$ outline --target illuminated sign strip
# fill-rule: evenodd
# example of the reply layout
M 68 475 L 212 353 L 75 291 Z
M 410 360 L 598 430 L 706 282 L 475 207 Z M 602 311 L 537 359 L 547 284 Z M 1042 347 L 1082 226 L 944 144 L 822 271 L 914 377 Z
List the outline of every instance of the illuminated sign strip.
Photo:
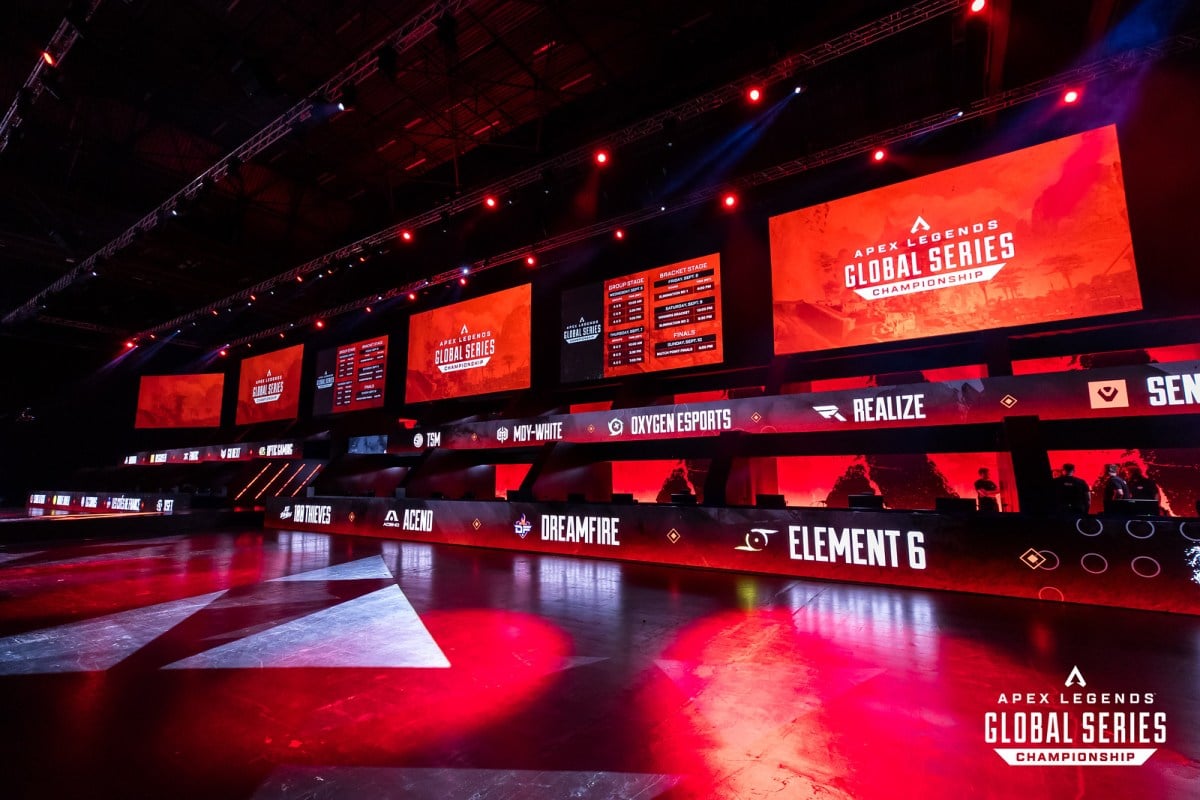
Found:
M 241 499 L 243 495 L 247 492 L 269 467 L 269 464 L 264 466 L 259 471 L 234 498 L 235 502 Z
M 428 447 L 463 449 L 538 446 L 547 442 L 594 443 L 716 436 L 728 431 L 762 435 L 993 423 L 1011 416 L 1037 416 L 1044 420 L 1058 420 L 1200 413 L 1200 360 L 1113 368 L 864 388 L 859 389 L 547 416 L 534 419 L 463 423 L 415 430 L 406 438 L 397 440 L 401 448 L 413 451 Z

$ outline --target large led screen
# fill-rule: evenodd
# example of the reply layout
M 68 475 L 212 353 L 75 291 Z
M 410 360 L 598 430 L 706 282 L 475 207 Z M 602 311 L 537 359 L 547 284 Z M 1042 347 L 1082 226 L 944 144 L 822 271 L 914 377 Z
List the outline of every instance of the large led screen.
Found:
M 525 285 L 413 315 L 410 319 L 405 401 L 413 403 L 528 388 L 530 384 L 530 357 L 531 335 L 530 316 L 531 286 Z
M 141 376 L 135 422 L 135 428 L 166 428 L 219 427 L 224 383 L 224 375 L 220 373 L 205 374 Z
M 245 359 L 241 365 L 237 401 L 236 424 L 241 425 L 276 420 L 293 419 L 297 416 L 300 388 L 303 351 L 303 344 Z
M 1128 223 L 1116 129 L 1108 126 L 868 192 L 770 218 L 775 353 L 795 353 L 1132 311 L 1142 307 Z
M 388 336 L 379 337 L 320 351 L 316 358 L 316 373 L 313 406 L 314 416 L 376 408 L 384 406 Z
M 566 383 L 720 363 L 723 357 L 719 254 L 711 254 L 564 292 L 560 351 L 561 378 Z

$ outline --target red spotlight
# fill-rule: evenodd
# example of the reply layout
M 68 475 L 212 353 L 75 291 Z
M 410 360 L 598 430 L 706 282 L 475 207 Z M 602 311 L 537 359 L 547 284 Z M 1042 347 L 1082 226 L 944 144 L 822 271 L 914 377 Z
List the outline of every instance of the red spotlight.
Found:
M 408 295 L 408 299 L 411 301 L 415 301 L 417 298 L 417 294 L 414 292 L 410 292 Z
M 616 229 L 614 232 L 614 238 L 622 241 L 625 237 L 625 233 L 623 229 Z
M 325 324 L 323 320 L 317 320 L 315 324 L 315 326 L 319 329 L 325 328 Z
M 466 286 L 467 284 L 467 278 L 465 277 L 461 277 L 457 280 L 461 286 Z
M 228 351 L 226 349 L 222 349 L 218 352 L 221 357 L 225 357 L 228 355 Z
M 972 13 L 978 13 L 984 10 L 986 6 L 986 0 L 972 0 L 969 8 Z
M 603 149 L 595 151 L 594 159 L 597 165 L 605 166 L 609 160 L 609 153 Z
M 135 344 L 132 340 L 128 340 L 130 341 L 126 341 L 125 345 L 126 349 L 130 349 L 134 348 Z
M 886 157 L 886 151 L 881 148 L 875 150 L 872 157 L 874 161 L 879 162 L 883 161 Z
M 365 310 L 365 313 L 372 313 L 373 310 L 371 306 L 366 306 L 364 310 Z
M 56 66 L 56 60 L 54 55 L 47 50 L 43 50 L 41 54 L 42 59 L 46 65 L 52 67 Z
M 403 230 L 400 235 L 403 241 L 408 242 L 413 241 L 413 233 L 408 230 Z
M 212 316 L 219 316 L 219 311 L 215 309 L 211 310 L 211 312 Z
M 296 282 L 301 283 L 303 282 L 303 276 L 297 274 L 296 278 Z
M 735 193 L 728 193 L 723 196 L 722 205 L 728 210 L 734 209 L 739 201 Z
M 1081 91 L 1074 89 L 1070 89 L 1063 94 L 1063 102 L 1067 104 L 1074 104 L 1081 98 Z
M 525 257 L 525 262 L 527 266 L 532 267 L 536 265 L 537 261 L 536 256 L 532 254 Z
M 495 209 L 498 205 L 498 201 L 496 197 L 490 195 L 485 197 L 484 202 L 485 207 L 489 209 Z
M 762 99 L 763 93 L 760 87 L 752 87 L 748 89 L 746 96 L 749 103 L 757 103 Z

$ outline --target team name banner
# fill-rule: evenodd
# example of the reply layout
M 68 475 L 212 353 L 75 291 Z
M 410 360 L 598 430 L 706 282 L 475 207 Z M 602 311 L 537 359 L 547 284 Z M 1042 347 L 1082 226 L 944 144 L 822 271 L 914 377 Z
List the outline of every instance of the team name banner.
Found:
M 548 442 L 586 443 L 712 436 L 731 431 L 757 435 L 825 431 L 995 423 L 1009 416 L 1034 415 L 1046 420 L 1195 413 L 1200 411 L 1200 361 L 1182 362 L 881 387 L 550 416 L 533 419 L 459 423 L 432 428 L 419 428 L 395 446 L 402 452 L 437 447 L 461 449 L 536 446 Z
M 29 493 L 26 504 L 27 512 L 30 516 L 80 514 L 142 513 L 174 514 L 189 508 L 191 499 L 186 495 L 173 493 L 117 493 L 39 490 Z
M 125 456 L 122 463 L 126 465 L 148 465 L 251 461 L 257 459 L 301 459 L 303 455 L 303 444 L 298 440 L 283 440 L 281 441 L 243 443 L 180 448 L 152 451 L 143 451 Z
M 298 502 L 284 498 L 267 501 L 266 527 L 371 536 L 827 579 L 1200 614 L 1200 522 L 1091 517 L 1030 520 L 1024 516 L 812 509 L 769 509 L 542 503 L 513 503 L 371 498 L 315 497 Z

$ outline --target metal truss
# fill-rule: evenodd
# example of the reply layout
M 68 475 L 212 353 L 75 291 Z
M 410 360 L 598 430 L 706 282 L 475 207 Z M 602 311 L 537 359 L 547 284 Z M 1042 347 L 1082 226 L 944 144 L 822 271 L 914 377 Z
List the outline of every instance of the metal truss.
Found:
M 1148 46 L 1127 51 L 1035 82 L 975 101 L 966 108 L 945 110 L 796 159 L 778 164 L 721 184 L 700 189 L 666 206 L 656 205 L 603 221 L 478 261 L 468 267 L 470 275 L 520 261 L 532 252 L 541 255 L 604 235 L 611 235 L 613 231 L 714 201 L 720 193 L 731 188 L 748 189 L 764 185 L 852 157 L 864 155 L 879 147 L 895 144 L 1046 97 L 1059 95 L 1066 87 L 1083 85 L 1101 78 L 1129 71 L 1170 56 L 1200 48 L 1200 32 L 1189 32 Z M 456 280 L 463 274 L 461 269 L 454 269 L 305 316 L 286 325 L 277 326 L 230 341 L 224 346 L 232 347 L 270 337 L 316 321 L 363 308 Z
M 22 115 L 23 99 L 31 104 L 37 100 L 44 88 L 43 73 L 47 70 L 56 68 L 44 62 L 41 52 L 32 70 L 0 122 L 0 153 L 6 149 L 12 132 L 23 122 Z M 72 20 L 64 19 L 59 25 L 43 52 L 48 53 L 55 59 L 55 66 L 60 65 L 81 35 Z M 85 23 L 92 18 L 102 0 L 91 0 L 81 19 Z
M 589 163 L 598 147 L 620 148 L 661 132 L 668 123 L 687 121 L 742 99 L 747 85 L 770 86 L 792 78 L 799 72 L 831 62 L 966 6 L 966 0 L 922 0 L 915 4 L 863 25 L 823 43 L 789 55 L 767 68 L 741 77 L 721 87 L 662 111 L 618 131 L 519 172 L 499 181 L 463 194 L 441 205 L 391 226 L 197 309 L 143 331 L 139 336 L 176 329 L 182 324 L 230 306 L 243 304 L 249 298 L 312 273 L 328 265 L 393 242 L 405 230 L 414 231 L 440 222 L 443 218 L 478 208 L 487 195 L 507 194 L 538 183 L 547 171 L 564 171 Z
M 131 225 L 128 229 L 1 319 L 5 325 L 34 317 L 47 298 L 64 290 L 91 272 L 98 261 L 107 259 L 128 246 L 142 233 L 154 229 L 164 217 L 183 203 L 195 198 L 209 185 L 225 178 L 241 164 L 246 163 L 290 133 L 297 125 L 309 119 L 319 104 L 331 102 L 347 87 L 360 83 L 378 70 L 378 52 L 389 45 L 401 54 L 434 32 L 438 20 L 445 14 L 453 15 L 470 7 L 477 0 L 438 0 L 377 43 L 340 71 L 232 151 L 223 157 L 158 206 Z M 31 78 L 40 87 L 38 63 Z M 71 27 L 71 43 L 79 35 Z M 94 8 L 101 0 L 94 0 Z

